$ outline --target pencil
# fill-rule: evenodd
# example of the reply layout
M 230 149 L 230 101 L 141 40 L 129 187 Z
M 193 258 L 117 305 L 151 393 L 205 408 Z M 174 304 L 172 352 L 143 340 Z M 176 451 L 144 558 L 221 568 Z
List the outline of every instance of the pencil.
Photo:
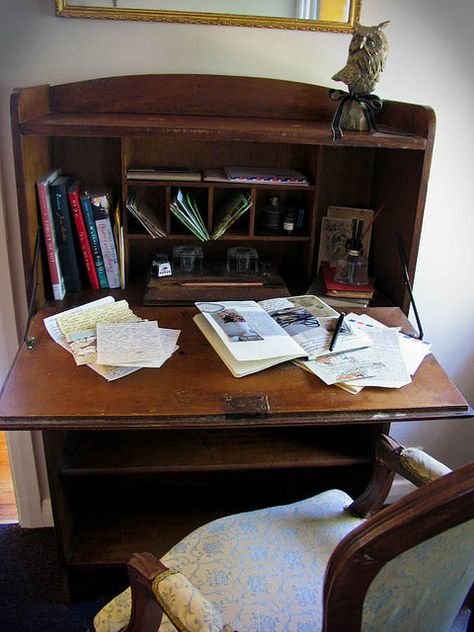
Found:
M 329 351 L 333 351 L 336 342 L 342 326 L 345 315 L 344 313 L 341 313 L 338 318 L 334 331 L 329 347 Z

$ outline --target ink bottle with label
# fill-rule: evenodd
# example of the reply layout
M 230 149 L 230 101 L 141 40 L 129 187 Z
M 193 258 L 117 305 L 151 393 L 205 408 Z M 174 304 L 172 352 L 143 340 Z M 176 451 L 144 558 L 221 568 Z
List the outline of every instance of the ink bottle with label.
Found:
M 296 214 L 294 208 L 289 208 L 286 212 L 283 222 L 283 229 L 286 235 L 290 235 L 294 233 L 295 227 L 295 222 Z

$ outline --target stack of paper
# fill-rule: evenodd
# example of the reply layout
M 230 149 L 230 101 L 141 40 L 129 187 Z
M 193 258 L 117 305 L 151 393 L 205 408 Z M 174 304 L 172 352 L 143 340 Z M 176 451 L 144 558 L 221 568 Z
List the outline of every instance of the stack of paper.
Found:
M 123 377 L 143 367 L 160 367 L 177 349 L 176 343 L 181 331 L 159 328 L 156 321 L 144 321 L 134 314 L 125 300 L 115 302 L 114 298 L 109 296 L 44 319 L 45 326 L 54 341 L 73 354 L 77 365 L 87 365 L 109 381 Z M 98 356 L 99 335 L 101 347 L 101 357 Z
M 185 196 L 180 188 L 177 194 L 173 201 L 170 204 L 170 210 L 181 222 L 186 227 L 197 237 L 202 241 L 209 241 L 209 233 L 203 221 L 195 201 L 187 192 Z
M 143 199 L 139 197 L 132 191 L 128 196 L 126 204 L 127 208 L 147 231 L 153 238 L 159 238 L 167 236 L 165 230 L 158 217 L 157 211 L 154 211 Z
M 219 221 L 212 234 L 212 239 L 218 239 L 226 232 L 228 228 L 238 220 L 252 205 L 251 197 L 240 191 L 236 191 L 217 212 L 217 216 L 219 217 Z
M 356 394 L 367 386 L 394 388 L 399 388 L 411 382 L 411 377 L 416 371 L 424 357 L 431 352 L 431 344 L 412 338 L 401 333 L 398 328 L 389 328 L 378 321 L 366 315 L 349 314 L 345 320 L 358 329 L 365 332 L 372 339 L 372 345 L 366 348 L 316 359 L 300 365 L 304 368 L 318 376 L 327 384 L 334 384 L 347 391 Z

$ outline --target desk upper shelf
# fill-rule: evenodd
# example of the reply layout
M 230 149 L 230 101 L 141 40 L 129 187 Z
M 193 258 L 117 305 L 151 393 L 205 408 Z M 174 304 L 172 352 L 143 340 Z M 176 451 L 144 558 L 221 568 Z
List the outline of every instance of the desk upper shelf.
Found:
M 208 140 L 228 140 L 333 145 L 330 123 L 337 104 L 328 97 L 328 88 L 295 82 L 261 78 L 208 75 L 174 75 L 170 74 L 106 78 L 53 86 L 40 86 L 16 90 L 12 97 L 12 113 L 17 120 L 19 133 L 53 136 L 89 136 L 120 137 L 153 135 Z M 378 147 L 424 150 L 434 131 L 434 114 L 431 108 L 386 101 L 378 121 L 381 131 L 369 132 L 346 132 L 337 144 L 341 146 Z
M 146 136 L 150 134 L 167 138 L 177 137 L 192 140 L 218 140 L 271 142 L 322 145 L 334 145 L 329 122 L 314 121 L 223 117 L 125 114 L 87 113 L 60 113 L 47 113 L 40 117 L 30 119 L 21 124 L 21 133 L 50 136 L 72 136 L 129 137 Z M 426 148 L 426 139 L 419 136 L 397 132 L 383 128 L 378 131 L 364 132 L 345 132 L 343 137 L 337 144 L 341 146 L 376 147 L 422 150 Z

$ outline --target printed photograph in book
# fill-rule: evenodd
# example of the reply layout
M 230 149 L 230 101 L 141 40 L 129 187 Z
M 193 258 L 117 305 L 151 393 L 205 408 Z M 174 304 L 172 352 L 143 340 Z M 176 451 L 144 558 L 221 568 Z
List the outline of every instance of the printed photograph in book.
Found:
M 263 338 L 252 328 L 243 315 L 233 309 L 223 309 L 212 313 L 213 318 L 229 338 L 233 342 L 239 341 L 240 342 L 263 340 Z

